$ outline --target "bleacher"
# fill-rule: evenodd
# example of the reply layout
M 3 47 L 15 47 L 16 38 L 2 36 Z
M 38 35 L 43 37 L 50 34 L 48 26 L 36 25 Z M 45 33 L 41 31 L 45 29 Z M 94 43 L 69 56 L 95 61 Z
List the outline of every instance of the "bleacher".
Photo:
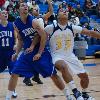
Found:
M 39 4 L 40 9 L 40 13 L 46 13 L 48 9 L 48 5 Z M 100 23 L 100 18 L 97 17 L 97 15 L 90 15 L 92 16 L 88 16 L 98 23 Z M 70 1 L 72 0 L 63 0 L 65 1 L 69 4 L 74 8 L 76 8 L 76 3 L 72 2 Z M 54 4 L 53 5 L 54 13 L 57 13 L 58 7 L 58 5 Z M 81 7 L 83 7 L 85 0 L 77 0 L 75 1 L 80 3 Z M 97 0 L 92 0 L 97 3 L 99 1 Z

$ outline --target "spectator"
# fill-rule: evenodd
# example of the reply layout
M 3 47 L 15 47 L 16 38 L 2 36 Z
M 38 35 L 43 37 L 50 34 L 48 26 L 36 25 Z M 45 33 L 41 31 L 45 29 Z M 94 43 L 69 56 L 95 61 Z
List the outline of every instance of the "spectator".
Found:
M 9 1 L 9 5 L 7 7 L 7 11 L 13 11 L 14 6 L 14 2 L 13 1 Z
M 66 1 L 64 1 L 59 5 L 58 12 L 60 8 L 61 9 L 64 8 L 64 9 L 68 8 L 68 3 L 67 5 Z
M 19 15 L 19 14 L 16 8 L 13 9 L 13 14 L 15 20 Z
M 27 5 L 30 7 L 28 8 L 32 8 L 32 3 L 36 1 L 28 0 Z
M 9 0 L 6 0 L 4 6 L 5 10 L 9 4 Z
M 63 0 L 62 4 L 62 8 L 66 8 L 64 9 L 68 8 L 68 5 L 65 0 L 64 2 Z
M 92 28 L 88 22 L 86 22 L 81 26 L 83 27 L 89 29 L 87 30 L 92 30 Z
M 77 5 L 75 11 L 76 16 L 80 18 L 81 16 L 82 18 L 83 12 L 80 6 L 80 3 L 77 3 Z
M 91 0 L 85 0 L 84 6 L 83 7 L 85 8 L 83 8 L 86 13 L 88 16 L 96 14 L 95 12 L 96 10 L 96 4 Z
M 15 6 L 13 1 L 10 1 L 8 7 L 7 5 L 8 17 L 8 21 L 13 22 L 15 20 L 14 13 L 14 6 Z
M 4 5 L 5 1 L 6 0 L 0 0 L 0 7 L 2 7 Z
M 84 11 L 82 17 L 80 17 L 80 21 L 81 25 L 84 25 L 85 23 L 89 23 L 89 17 L 85 15 L 87 14 L 84 13 Z
M 98 17 L 100 17 L 100 0 L 99 1 L 96 7 L 96 12 Z

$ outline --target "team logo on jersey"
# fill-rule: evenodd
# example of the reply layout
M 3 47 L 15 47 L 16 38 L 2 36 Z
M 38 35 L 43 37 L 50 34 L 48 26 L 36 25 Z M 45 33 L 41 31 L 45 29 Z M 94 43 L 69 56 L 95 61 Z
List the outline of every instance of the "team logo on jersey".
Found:
M 0 34 L 0 38 L 7 37 L 12 37 L 12 31 L 1 31 Z
M 33 34 L 35 32 L 37 32 L 32 28 L 28 28 L 22 31 L 25 35 L 26 36 Z

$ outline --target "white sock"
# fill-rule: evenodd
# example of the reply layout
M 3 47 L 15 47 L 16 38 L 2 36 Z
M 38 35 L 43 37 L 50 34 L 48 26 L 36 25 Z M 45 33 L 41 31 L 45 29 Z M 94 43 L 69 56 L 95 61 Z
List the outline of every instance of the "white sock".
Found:
M 73 81 L 72 81 L 68 83 L 70 89 L 72 90 L 76 88 L 75 82 Z
M 7 93 L 6 98 L 10 98 L 10 100 L 13 92 L 13 91 L 8 90 Z
M 68 87 L 66 88 L 65 89 L 64 87 L 63 92 L 65 96 L 70 95 L 70 92 Z
M 66 89 L 65 88 L 61 91 L 63 91 L 65 97 L 66 95 Z
M 12 93 L 13 96 L 17 96 L 17 92 L 14 90 Z

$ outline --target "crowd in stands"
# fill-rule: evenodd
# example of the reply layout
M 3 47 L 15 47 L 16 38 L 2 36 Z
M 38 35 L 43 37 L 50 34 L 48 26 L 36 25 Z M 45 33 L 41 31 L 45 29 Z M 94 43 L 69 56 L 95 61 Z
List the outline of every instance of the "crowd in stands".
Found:
M 64 8 L 68 8 L 71 15 L 77 16 L 80 20 L 81 23 L 84 24 L 84 22 L 89 22 L 89 18 L 87 17 L 90 17 L 92 15 L 97 15 L 98 19 L 100 16 L 100 1 L 97 2 L 97 3 L 91 0 L 64 0 L 66 1 L 59 0 L 53 0 L 54 12 L 55 13 L 57 13 L 57 9 Z M 5 8 L 6 8 L 9 14 L 9 19 L 10 21 L 14 21 L 18 15 L 18 4 L 19 0 L 6 0 L 4 5 L 2 6 Z M 41 0 L 28 0 L 24 0 L 26 1 L 28 5 L 30 10 L 33 8 L 31 7 L 37 4 L 40 6 L 40 11 L 43 13 L 45 13 L 47 9 L 47 6 L 43 5 L 41 9 Z M 62 1 L 62 3 L 58 5 L 55 5 L 55 1 L 56 2 L 59 1 L 61 2 Z M 46 7 L 45 10 L 42 8 Z M 46 1 L 44 0 L 42 0 L 42 1 Z M 43 12 L 41 11 L 44 10 Z
M 72 21 L 72 24 L 82 25 L 80 26 L 90 29 L 98 30 L 94 27 L 91 27 L 90 23 L 90 19 L 92 18 L 100 24 L 100 0 L 94 0 L 96 1 L 90 0 L 63 0 L 65 1 L 61 0 L 51 0 L 53 6 L 53 10 L 54 12 L 50 17 L 48 21 L 48 24 L 52 23 L 53 21 L 56 17 L 56 16 L 58 9 L 63 9 L 61 8 L 68 10 L 69 12 L 69 19 L 71 23 Z M 9 14 L 9 16 L 8 20 L 12 22 L 19 16 L 18 9 L 19 0 L 6 0 L 4 5 L 2 5 L 2 8 L 6 8 Z M 41 15 L 45 14 L 48 10 L 48 4 L 44 2 L 46 1 L 44 0 L 25 0 L 27 3 L 29 7 L 30 14 L 31 14 L 33 6 L 38 6 L 38 7 L 40 10 Z M 89 45 L 98 44 L 100 44 L 100 40 L 99 40 L 92 38 L 90 39 L 89 37 L 85 36 L 84 36 L 87 41 Z M 20 1 L 21 3 L 21 0 Z M 60 3 L 57 3 L 58 2 Z

